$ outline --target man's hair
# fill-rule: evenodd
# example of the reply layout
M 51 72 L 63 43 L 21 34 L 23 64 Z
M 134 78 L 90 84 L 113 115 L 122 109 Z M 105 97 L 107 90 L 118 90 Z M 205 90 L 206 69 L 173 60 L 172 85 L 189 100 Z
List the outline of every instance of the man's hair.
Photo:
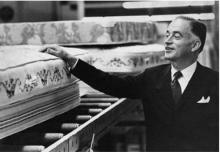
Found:
M 198 50 L 199 50 L 200 53 L 203 49 L 205 43 L 206 37 L 206 30 L 207 32 L 206 25 L 204 23 L 200 22 L 197 20 L 193 18 L 185 16 L 179 16 L 175 18 L 178 19 L 182 19 L 190 22 L 191 28 L 192 33 L 199 37 L 200 41 L 201 41 L 201 45 Z

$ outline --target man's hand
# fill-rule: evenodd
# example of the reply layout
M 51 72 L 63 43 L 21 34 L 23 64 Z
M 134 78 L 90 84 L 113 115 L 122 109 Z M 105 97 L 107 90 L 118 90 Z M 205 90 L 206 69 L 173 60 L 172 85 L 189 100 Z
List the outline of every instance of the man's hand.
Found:
M 40 49 L 40 52 L 43 52 L 53 55 L 62 59 L 65 61 L 66 61 L 71 58 L 71 55 L 69 54 L 60 47 L 58 46 L 50 46 L 45 48 L 44 47 L 41 51 Z
M 44 52 L 55 56 L 60 58 L 64 60 L 70 68 L 70 69 L 74 68 L 76 63 L 78 59 L 75 57 L 71 55 L 67 52 L 61 47 L 57 46 L 49 46 L 45 48 L 44 47 L 41 51 L 40 49 L 40 52 Z

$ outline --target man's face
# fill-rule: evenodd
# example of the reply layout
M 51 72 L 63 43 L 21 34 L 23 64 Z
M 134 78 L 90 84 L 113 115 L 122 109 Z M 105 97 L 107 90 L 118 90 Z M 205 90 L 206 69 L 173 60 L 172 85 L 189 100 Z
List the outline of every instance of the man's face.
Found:
M 166 32 L 165 47 L 165 59 L 172 61 L 185 60 L 189 59 L 192 55 L 192 51 L 191 51 L 193 46 L 193 42 L 195 38 L 194 34 L 191 31 L 190 22 L 182 19 L 176 19 L 170 23 Z

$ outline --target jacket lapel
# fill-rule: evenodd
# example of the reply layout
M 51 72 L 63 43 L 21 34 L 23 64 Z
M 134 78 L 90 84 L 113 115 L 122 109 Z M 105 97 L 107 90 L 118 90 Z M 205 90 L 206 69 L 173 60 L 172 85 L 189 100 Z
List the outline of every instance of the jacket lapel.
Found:
M 158 82 L 156 85 L 156 90 L 157 94 L 156 95 L 161 98 L 160 102 L 168 107 L 172 109 L 174 108 L 174 101 L 172 97 L 171 86 L 170 87 L 171 77 L 171 66 L 169 65 L 168 64 L 166 68 L 165 66 L 165 69 L 160 73 L 162 73 L 160 79 L 156 82 Z
M 201 92 L 200 94 L 201 89 L 198 89 L 202 87 L 201 84 L 203 83 L 201 83 L 203 78 L 202 77 L 201 70 L 202 72 L 202 66 L 197 62 L 198 63 L 197 66 L 196 70 L 189 82 L 183 94 L 182 95 L 180 100 L 176 106 L 176 109 L 180 108 L 182 106 L 188 102 L 196 102 L 198 98 L 201 94 Z

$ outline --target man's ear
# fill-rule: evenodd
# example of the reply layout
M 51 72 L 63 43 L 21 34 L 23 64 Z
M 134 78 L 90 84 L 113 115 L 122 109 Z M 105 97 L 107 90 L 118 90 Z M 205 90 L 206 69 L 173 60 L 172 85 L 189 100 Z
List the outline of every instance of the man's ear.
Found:
M 192 52 L 194 52 L 198 50 L 201 45 L 201 41 L 199 40 L 195 40 L 192 44 Z

